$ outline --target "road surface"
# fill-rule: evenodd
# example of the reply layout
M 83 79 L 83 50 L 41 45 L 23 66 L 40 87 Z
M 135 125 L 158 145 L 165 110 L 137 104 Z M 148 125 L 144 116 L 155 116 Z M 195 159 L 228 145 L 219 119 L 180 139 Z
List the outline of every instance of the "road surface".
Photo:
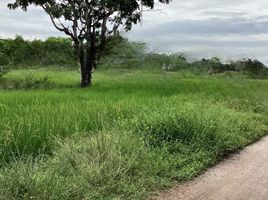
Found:
M 160 200 L 268 200 L 268 138 L 267 136 L 253 145 L 249 146 L 238 154 L 236 154 L 225 160 L 209 170 L 204 174 L 192 181 L 176 186 L 169 190 L 160 193 L 153 199 Z

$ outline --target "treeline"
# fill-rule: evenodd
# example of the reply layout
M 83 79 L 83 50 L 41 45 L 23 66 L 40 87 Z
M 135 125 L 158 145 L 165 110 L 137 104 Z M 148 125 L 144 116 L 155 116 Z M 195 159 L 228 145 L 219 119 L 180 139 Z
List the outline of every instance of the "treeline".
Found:
M 192 62 L 188 62 L 185 56 L 179 53 L 170 55 L 155 53 L 148 53 L 146 44 L 138 42 L 131 42 L 119 35 L 112 38 L 109 38 L 107 46 L 101 54 L 103 54 L 102 58 L 98 63 L 98 67 L 104 69 L 112 68 L 129 69 L 141 69 L 162 70 L 171 71 L 188 70 L 194 73 L 214 74 L 228 72 L 241 72 L 249 75 L 253 78 L 264 78 L 268 77 L 268 70 L 263 63 L 257 60 L 249 59 L 243 59 L 236 61 L 231 61 L 227 63 L 222 63 L 221 60 L 215 57 L 207 59 L 203 59 Z M 0 66 L 6 66 L 14 68 L 37 67 L 45 67 L 49 66 L 60 67 L 66 67 L 78 68 L 78 62 L 73 50 L 71 40 L 64 38 L 55 38 L 51 37 L 44 41 L 38 40 L 28 41 L 30 40 L 25 40 L 20 36 L 18 36 L 14 39 L 0 39 Z
M 176 71 L 185 70 L 190 71 L 197 74 L 207 74 L 211 75 L 215 74 L 228 72 L 231 75 L 229 72 L 240 72 L 248 75 L 252 78 L 268 78 L 268 69 L 263 63 L 256 59 L 249 59 L 245 58 L 240 60 L 230 61 L 224 64 L 218 57 L 206 58 L 192 62 L 188 61 L 185 55 L 178 53 L 167 55 L 168 54 L 152 53 L 148 53 L 146 50 L 146 44 L 137 42 L 129 42 L 125 39 L 122 39 L 113 44 L 114 41 L 112 41 L 109 48 L 109 52 L 102 60 L 100 64 L 102 68 L 122 68 L 133 69 L 131 68 L 149 69 L 153 70 L 155 69 L 159 69 L 167 71 Z
M 51 37 L 44 41 L 40 40 L 34 40 L 32 41 L 23 39 L 21 36 L 16 36 L 16 39 L 0 39 L 0 65 L 2 66 L 17 67 L 15 68 L 24 67 L 43 67 L 57 65 L 57 66 L 62 65 L 60 66 L 70 67 L 78 64 L 72 48 L 72 44 L 71 40 L 64 38 L 55 38 Z

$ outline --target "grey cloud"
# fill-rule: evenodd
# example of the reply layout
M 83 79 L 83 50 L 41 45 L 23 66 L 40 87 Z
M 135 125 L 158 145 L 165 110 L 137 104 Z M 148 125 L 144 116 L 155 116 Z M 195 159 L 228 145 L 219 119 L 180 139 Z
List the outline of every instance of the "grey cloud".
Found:
M 229 11 L 217 10 L 219 11 L 215 10 L 205 10 L 201 12 L 204 15 L 213 16 L 220 17 L 218 16 L 230 18 L 233 17 L 242 17 L 246 15 L 247 14 L 246 12 L 238 11 Z
M 230 18 L 226 19 L 220 18 L 211 18 L 203 20 L 178 20 L 165 23 L 159 24 L 153 27 L 147 28 L 145 27 L 143 32 L 139 32 L 142 34 L 154 35 L 155 34 L 159 35 L 160 34 L 169 34 L 176 33 L 192 35 L 201 34 L 209 35 L 212 34 L 222 35 L 231 34 L 239 34 L 243 35 L 248 34 L 257 34 L 268 33 L 268 19 L 261 21 L 254 19 L 240 18 L 236 18 Z
M 175 0 L 169 5 L 164 5 L 158 6 L 165 12 L 148 12 L 144 13 L 143 27 L 135 26 L 128 35 L 131 40 L 137 40 L 149 43 L 151 48 L 162 52 L 171 52 L 178 51 L 187 52 L 198 57 L 216 55 L 225 58 L 255 57 L 267 62 L 268 48 L 268 0 L 189 0 L 185 1 L 179 0 Z M 65 36 L 56 30 L 55 30 L 48 17 L 41 9 L 32 6 L 27 13 L 18 10 L 14 11 L 10 11 L 6 6 L 11 0 L 0 0 L 0 37 L 14 37 L 14 35 L 19 34 L 27 38 L 39 38 L 44 39 L 50 36 Z

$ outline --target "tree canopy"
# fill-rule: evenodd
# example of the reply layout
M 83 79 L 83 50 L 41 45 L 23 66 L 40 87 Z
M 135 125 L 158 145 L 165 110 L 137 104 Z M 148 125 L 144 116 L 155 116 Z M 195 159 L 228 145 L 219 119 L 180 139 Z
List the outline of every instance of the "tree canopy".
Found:
M 86 38 L 88 34 L 93 33 L 97 34 L 98 36 L 103 37 L 107 34 L 111 34 L 115 32 L 122 25 L 125 30 L 130 30 L 133 23 L 137 23 L 140 19 L 141 16 L 142 6 L 148 7 L 152 9 L 156 2 L 153 0 L 16 0 L 15 2 L 8 5 L 11 9 L 21 8 L 26 11 L 29 5 L 41 6 L 51 18 L 52 21 L 56 28 L 61 31 L 72 37 L 75 41 L 81 38 Z M 159 0 L 160 3 L 169 3 L 170 0 Z M 73 23 L 71 24 L 63 24 L 62 20 Z
M 82 79 L 89 79 L 83 85 L 88 85 L 90 82 L 92 69 L 96 68 L 96 61 L 101 54 L 98 52 L 101 52 L 105 46 L 106 40 L 109 37 L 118 33 L 120 28 L 127 31 L 131 29 L 132 25 L 137 23 L 140 21 L 142 13 L 142 8 L 145 7 L 153 9 L 156 3 L 168 3 L 172 0 L 157 0 L 159 1 L 151 0 L 16 0 L 8 5 L 10 9 L 22 8 L 25 12 L 30 5 L 41 6 L 50 17 L 54 26 L 59 30 L 72 38 L 76 51 L 79 56 L 80 60 L 82 75 Z

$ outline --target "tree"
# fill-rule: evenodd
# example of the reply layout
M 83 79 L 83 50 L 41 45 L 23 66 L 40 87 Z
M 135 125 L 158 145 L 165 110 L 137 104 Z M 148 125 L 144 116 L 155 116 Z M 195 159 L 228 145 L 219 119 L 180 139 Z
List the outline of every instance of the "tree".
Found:
M 133 24 L 140 22 L 142 11 L 142 7 L 146 7 L 153 9 L 156 3 L 169 3 L 172 0 L 158 0 L 158 2 L 154 0 L 14 0 L 15 2 L 8 4 L 10 9 L 22 8 L 25 12 L 30 5 L 41 6 L 49 16 L 55 28 L 72 38 L 74 45 L 75 51 L 79 59 L 81 67 L 81 86 L 84 87 L 91 85 L 92 73 L 96 68 L 97 62 L 101 56 L 100 52 L 104 49 L 107 38 L 118 33 L 119 28 L 129 31 Z

